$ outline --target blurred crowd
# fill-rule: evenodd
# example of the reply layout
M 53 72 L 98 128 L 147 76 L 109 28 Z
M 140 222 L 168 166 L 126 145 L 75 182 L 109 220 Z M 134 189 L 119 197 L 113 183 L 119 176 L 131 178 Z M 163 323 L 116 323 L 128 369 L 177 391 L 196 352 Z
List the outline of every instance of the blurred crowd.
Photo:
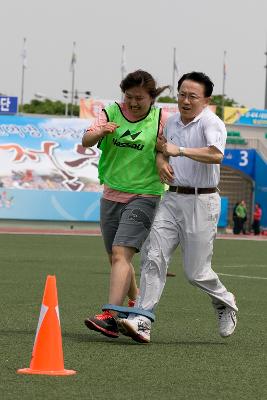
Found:
M 245 235 L 246 234 L 254 233 L 254 235 L 260 235 L 260 226 L 262 215 L 262 210 L 260 204 L 256 203 L 254 207 L 253 218 L 252 224 L 248 221 L 247 216 L 247 209 L 245 201 L 241 199 L 241 201 L 236 203 L 233 209 L 233 233 L 237 235 L 241 233 Z

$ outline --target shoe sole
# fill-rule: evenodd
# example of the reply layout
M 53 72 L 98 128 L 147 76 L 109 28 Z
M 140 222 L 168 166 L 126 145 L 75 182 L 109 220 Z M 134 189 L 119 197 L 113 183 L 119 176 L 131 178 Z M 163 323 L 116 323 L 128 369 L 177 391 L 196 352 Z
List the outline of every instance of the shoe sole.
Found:
M 88 319 L 87 318 L 84 322 L 88 329 L 96 331 L 108 337 L 113 338 L 118 338 L 119 336 L 119 334 L 111 331 L 106 330 L 106 329 L 99 326 L 92 321 Z
M 119 330 L 124 336 L 128 336 L 132 338 L 135 341 L 139 343 L 147 344 L 150 343 L 150 339 L 147 339 L 137 333 L 133 328 L 128 322 L 127 320 L 119 320 L 118 323 Z

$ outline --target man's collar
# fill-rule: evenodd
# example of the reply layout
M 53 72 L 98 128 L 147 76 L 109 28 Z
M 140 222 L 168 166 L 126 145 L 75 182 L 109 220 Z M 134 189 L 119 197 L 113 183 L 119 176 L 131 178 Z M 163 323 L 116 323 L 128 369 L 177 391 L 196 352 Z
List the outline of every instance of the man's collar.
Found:
M 197 115 L 194 119 L 187 124 L 186 125 L 182 122 L 181 117 L 181 115 L 179 111 L 178 113 L 178 122 L 179 124 L 184 126 L 188 126 L 198 121 L 203 115 L 206 112 L 207 108 L 206 106 L 201 112 L 201 113 Z

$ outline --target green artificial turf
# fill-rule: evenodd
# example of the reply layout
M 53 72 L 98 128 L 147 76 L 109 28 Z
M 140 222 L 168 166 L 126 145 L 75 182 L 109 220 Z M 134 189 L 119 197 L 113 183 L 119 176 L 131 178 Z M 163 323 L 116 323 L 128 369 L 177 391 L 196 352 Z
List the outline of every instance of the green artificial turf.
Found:
M 182 271 L 180 254 L 177 250 L 169 270 L 177 273 L 176 277 L 167 279 L 166 287 L 156 313 L 157 318 L 152 330 L 151 345 L 140 345 L 125 337 L 110 339 L 86 328 L 83 323 L 84 316 L 100 312 L 100 306 L 107 302 L 109 269 L 101 238 L 68 236 L 1 235 L 0 266 L 1 319 L 0 324 L 0 346 L 1 350 L 0 367 L 0 398 L 4 400 L 13 399 L 106 399 L 155 400 L 159 399 L 206 400 L 213 399 L 220 400 L 257 399 L 262 400 L 267 398 L 267 242 L 223 240 L 216 240 L 213 262 L 214 268 L 218 273 L 236 276 L 220 276 L 227 288 L 235 293 L 240 312 L 237 329 L 233 336 L 225 340 L 218 335 L 216 319 L 208 297 L 200 291 L 187 283 Z M 46 277 L 56 274 L 64 354 L 65 368 L 77 370 L 77 375 L 61 377 L 16 374 L 17 369 L 29 366 L 40 310 Z M 136 270 L 139 276 L 138 255 L 135 260 Z

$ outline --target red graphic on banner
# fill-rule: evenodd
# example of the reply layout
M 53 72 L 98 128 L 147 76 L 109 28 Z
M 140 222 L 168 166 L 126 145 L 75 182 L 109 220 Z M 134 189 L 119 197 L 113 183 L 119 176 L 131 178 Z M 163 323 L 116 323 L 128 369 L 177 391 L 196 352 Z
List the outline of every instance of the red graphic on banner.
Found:
M 40 155 L 44 155 L 48 158 L 62 178 L 62 185 L 69 190 L 74 191 L 81 191 L 85 184 L 76 176 L 60 165 L 58 160 L 54 151 L 59 145 L 57 142 L 51 141 L 42 141 L 40 150 L 24 148 L 22 146 L 13 143 L 0 145 L 0 150 L 14 151 L 14 156 L 11 162 L 20 163 L 29 160 L 37 162 L 40 160 Z M 64 165 L 73 169 L 80 167 L 84 165 L 93 158 L 95 158 L 96 162 L 91 164 L 97 167 L 98 156 L 98 152 L 92 148 L 86 149 L 80 144 L 76 144 L 74 150 L 80 156 L 72 161 L 63 160 Z M 22 183 L 33 181 L 33 171 L 27 168 L 23 173 L 18 172 L 14 173 Z

